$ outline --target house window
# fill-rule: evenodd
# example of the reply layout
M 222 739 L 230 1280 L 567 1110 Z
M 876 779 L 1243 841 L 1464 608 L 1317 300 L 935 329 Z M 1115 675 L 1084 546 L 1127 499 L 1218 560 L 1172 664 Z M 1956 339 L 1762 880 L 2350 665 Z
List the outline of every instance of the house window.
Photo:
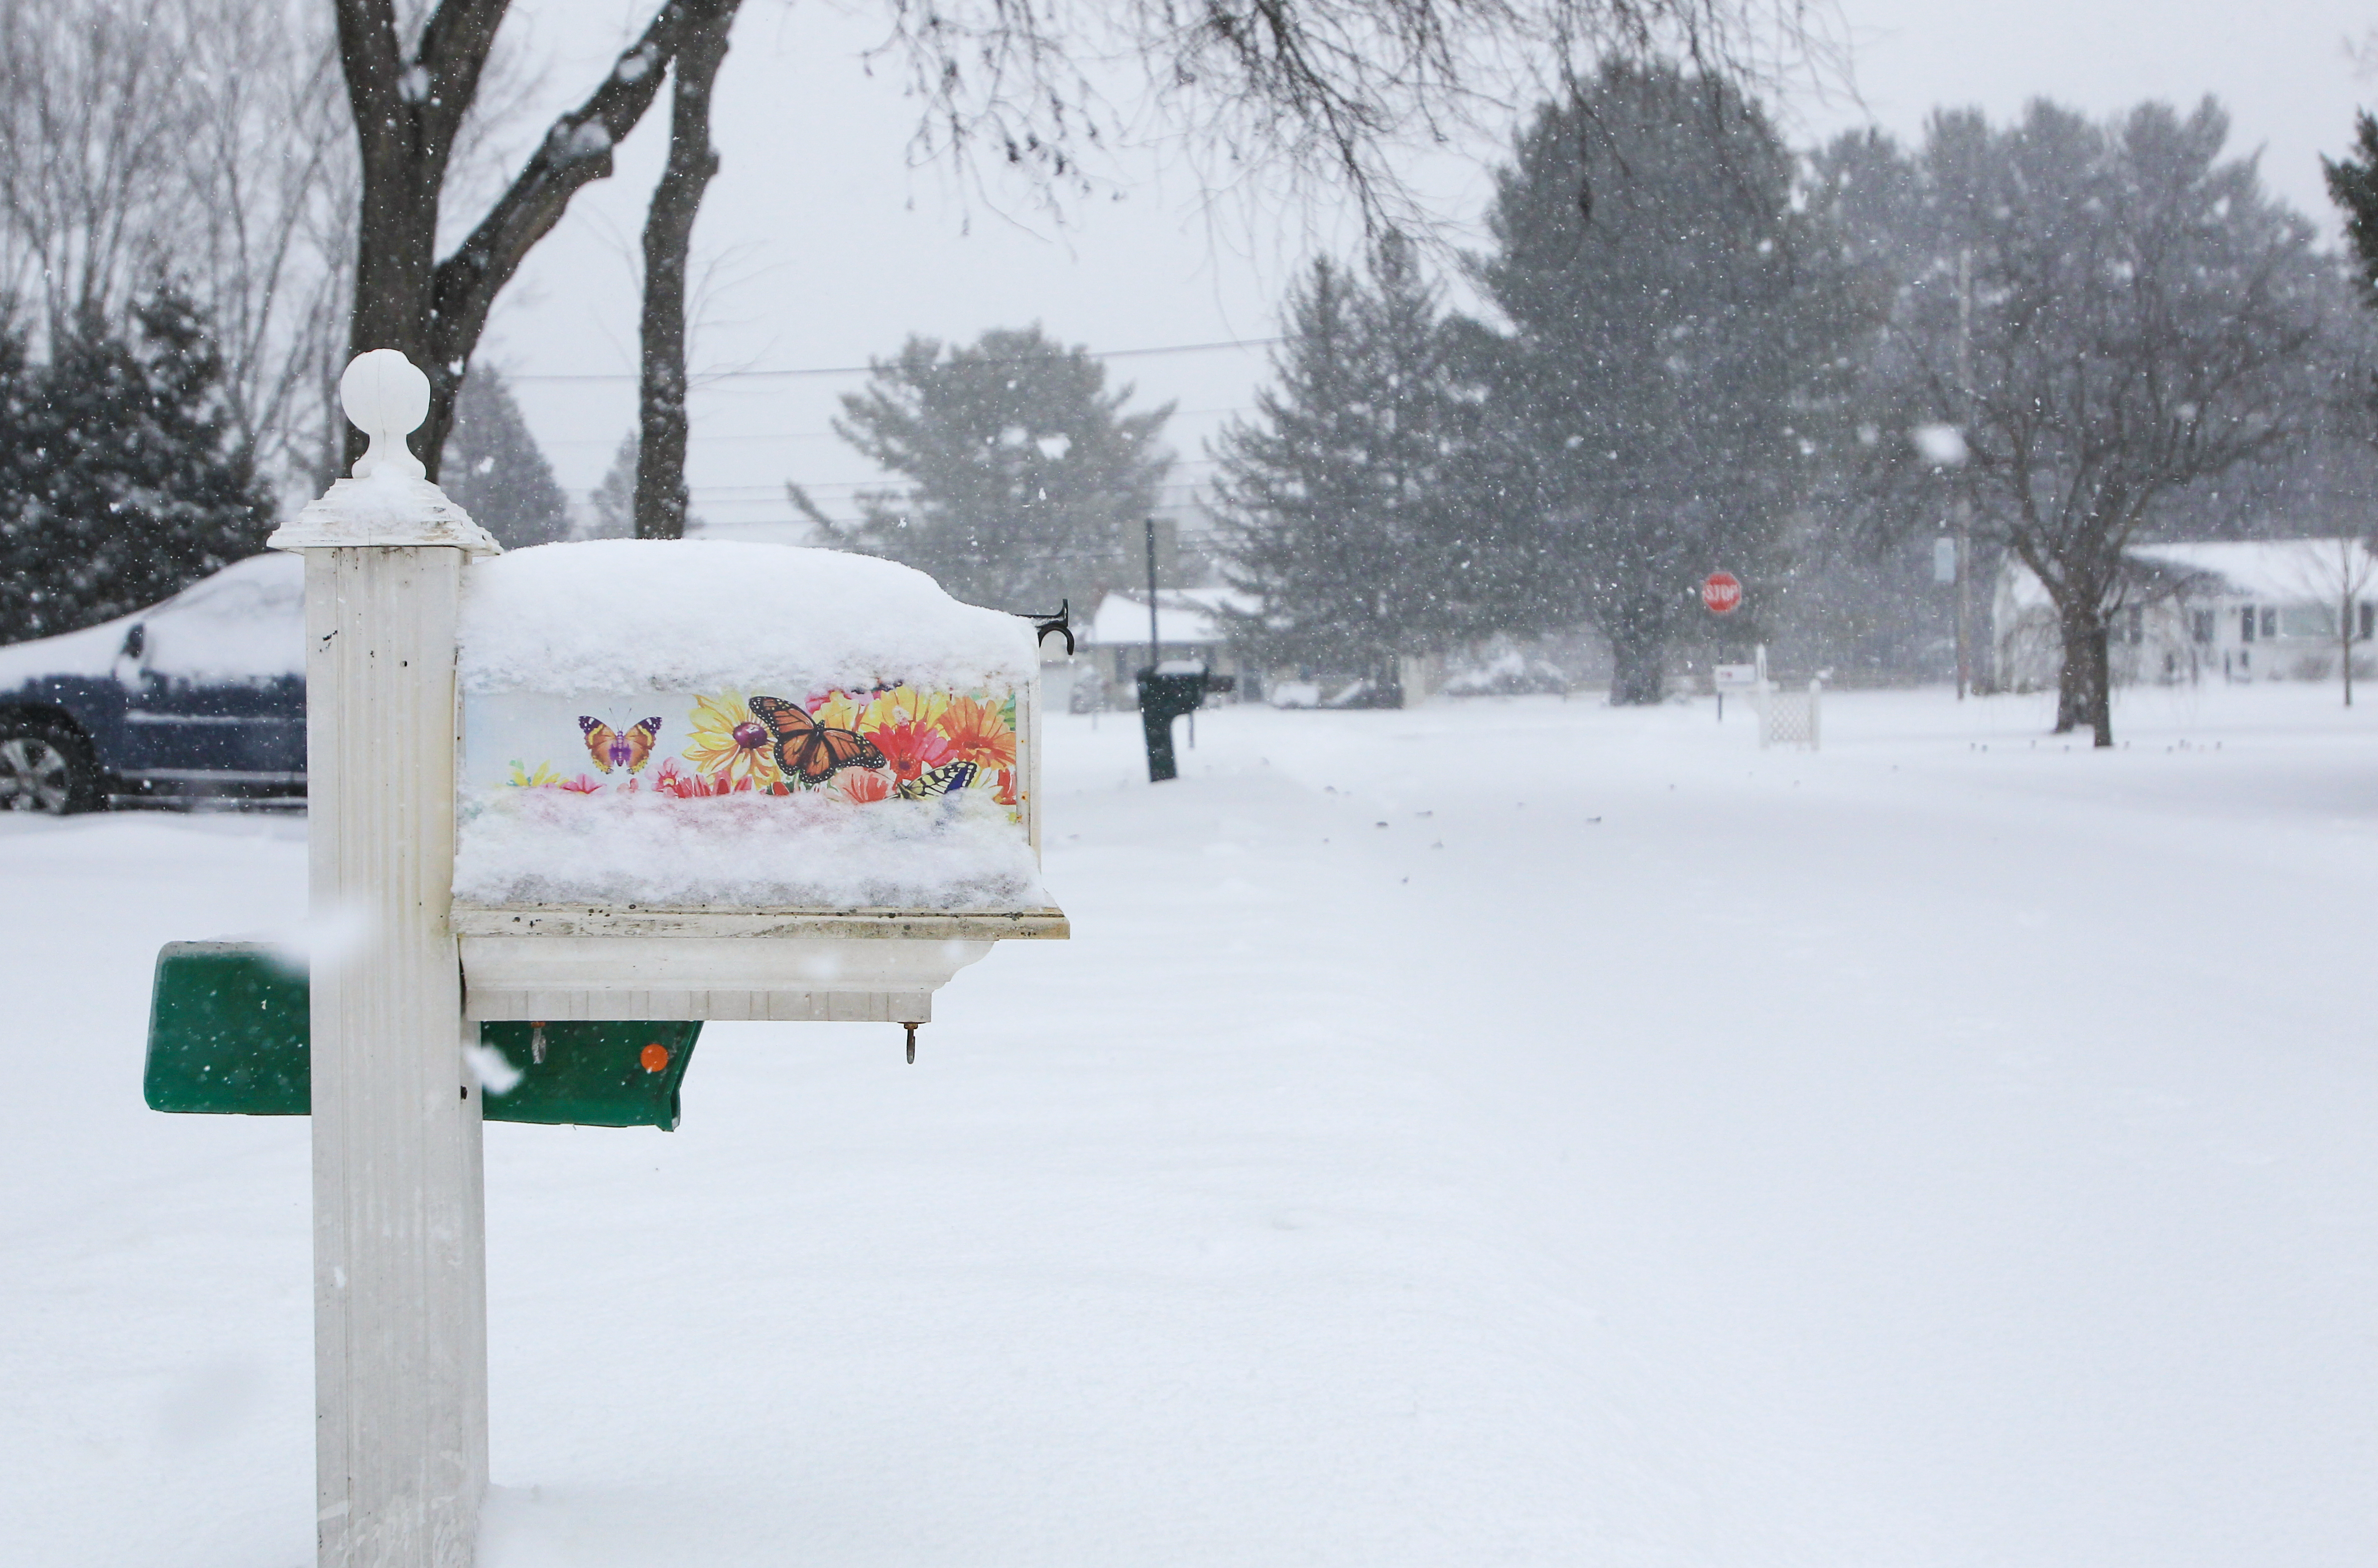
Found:
M 2378 633 L 2378 605 L 2366 601 L 2358 604 L 2359 616 L 2358 639 L 2363 640 L 2372 640 L 2373 633 Z
M 2332 639 L 2337 632 L 2335 611 L 2325 604 L 2291 604 L 2277 612 L 2279 636 L 2300 639 Z M 2267 635 L 2271 629 L 2267 618 L 2264 628 Z
M 2260 609 L 2260 626 L 2261 635 L 2267 640 L 2278 635 L 2277 622 L 2278 616 L 2277 608 L 2271 606 L 2266 606 Z
M 2240 615 L 2241 641 L 2251 643 L 2255 640 L 2257 620 L 2255 608 L 2250 604 L 2241 608 Z
M 2125 640 L 2133 647 L 2144 641 L 2144 606 L 2132 606 L 2127 610 L 2125 634 Z
M 2200 609 L 2191 612 L 2191 637 L 2192 641 L 2201 645 L 2210 645 L 2215 641 L 2216 621 L 2215 611 Z M 2372 606 L 2364 606 L 2366 611 Z

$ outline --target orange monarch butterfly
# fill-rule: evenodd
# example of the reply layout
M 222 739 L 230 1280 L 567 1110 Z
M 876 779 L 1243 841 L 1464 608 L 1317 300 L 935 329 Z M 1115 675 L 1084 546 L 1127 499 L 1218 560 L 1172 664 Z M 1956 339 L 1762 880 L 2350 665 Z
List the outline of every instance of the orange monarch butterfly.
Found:
M 775 737 L 775 753 L 781 771 L 808 785 L 820 784 L 844 767 L 882 768 L 886 760 L 875 745 L 853 730 L 822 725 L 802 706 L 769 696 L 754 695 L 748 700 L 751 711 Z
M 655 716 L 640 721 L 621 732 L 616 732 L 607 724 L 591 716 L 580 715 L 579 722 L 591 758 L 599 771 L 607 774 L 617 766 L 624 765 L 631 776 L 648 763 L 662 720 Z

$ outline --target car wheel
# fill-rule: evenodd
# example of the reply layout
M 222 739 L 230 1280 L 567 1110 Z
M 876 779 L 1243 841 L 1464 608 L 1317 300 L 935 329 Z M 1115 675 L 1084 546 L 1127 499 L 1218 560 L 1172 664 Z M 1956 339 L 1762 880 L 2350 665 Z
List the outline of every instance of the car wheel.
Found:
M 89 744 L 78 733 L 60 724 L 0 724 L 0 810 L 36 811 L 60 815 L 94 809 L 102 804 L 98 770 Z

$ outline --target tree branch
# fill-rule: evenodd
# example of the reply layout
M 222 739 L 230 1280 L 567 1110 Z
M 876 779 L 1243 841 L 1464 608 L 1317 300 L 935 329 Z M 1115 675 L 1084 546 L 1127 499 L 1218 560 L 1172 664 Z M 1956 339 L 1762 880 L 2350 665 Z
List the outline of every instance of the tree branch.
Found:
M 391 130 L 402 57 L 391 0 L 336 0 L 338 40 L 354 121 L 366 140 L 382 136 Z
M 636 126 L 657 95 L 691 14 L 700 9 L 693 0 L 669 0 L 585 102 L 558 119 L 513 184 L 453 255 L 436 267 L 433 300 L 433 341 L 440 369 L 453 375 L 474 349 L 494 299 L 532 247 L 559 221 L 576 189 L 612 173 L 612 148 Z
M 491 54 L 494 39 L 508 8 L 509 0 L 443 0 L 423 28 L 415 60 L 425 75 L 415 113 L 420 116 L 427 138 L 443 152 L 450 148 L 464 114 L 476 97 L 480 77 Z
M 633 507 L 636 535 L 641 538 L 682 538 L 690 507 L 684 466 L 690 430 L 687 407 L 686 330 L 687 270 L 691 234 L 705 188 L 718 168 L 719 157 L 709 138 L 712 85 L 727 52 L 728 30 L 741 0 L 694 0 L 674 63 L 670 146 L 665 168 L 653 197 L 643 237 L 644 289 L 641 325 L 640 441 Z

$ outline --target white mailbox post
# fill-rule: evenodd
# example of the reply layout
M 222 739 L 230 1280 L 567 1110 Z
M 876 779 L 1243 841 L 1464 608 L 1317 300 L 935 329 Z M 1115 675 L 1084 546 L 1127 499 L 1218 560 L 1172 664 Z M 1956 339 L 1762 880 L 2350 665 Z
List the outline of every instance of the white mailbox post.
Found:
M 319 1562 L 323 1568 L 470 1568 L 487 1475 L 482 1095 L 468 1055 L 484 1023 L 799 1019 L 906 1023 L 911 1055 L 935 990 L 1001 939 L 1069 934 L 1039 880 L 1038 639 L 1022 618 L 956 603 L 922 574 L 877 559 L 775 545 L 604 540 L 504 554 L 432 484 L 402 442 L 427 413 L 427 379 L 394 351 L 375 351 L 348 367 L 342 400 L 372 445 L 363 460 L 270 541 L 306 556 L 310 882 L 317 924 L 343 937 L 315 952 L 310 978 Z M 671 1053 L 652 1044 L 643 1060 L 656 1074 Z
M 472 1562 L 486 1472 L 484 1221 L 480 1093 L 464 1068 L 459 962 L 448 916 L 453 852 L 454 638 L 466 560 L 497 552 L 495 542 L 430 483 L 402 440 L 427 414 L 427 379 L 399 353 L 382 350 L 356 358 L 341 381 L 343 406 L 371 444 L 354 470 L 269 541 L 305 553 L 310 896 L 318 927 L 342 934 L 313 961 L 310 996 L 318 1556 L 323 1568 L 462 1568 Z

